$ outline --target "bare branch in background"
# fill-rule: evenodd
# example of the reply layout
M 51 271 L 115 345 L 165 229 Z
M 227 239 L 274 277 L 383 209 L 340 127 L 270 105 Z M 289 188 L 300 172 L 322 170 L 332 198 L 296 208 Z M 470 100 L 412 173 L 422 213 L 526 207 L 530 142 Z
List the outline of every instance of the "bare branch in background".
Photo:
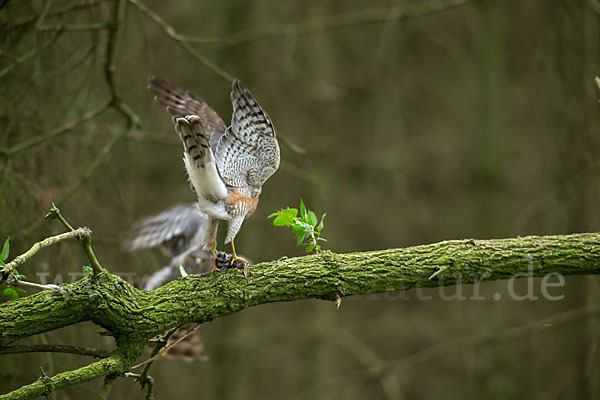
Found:
M 111 354 L 106 351 L 88 347 L 71 345 L 60 345 L 38 344 L 36 345 L 13 345 L 0 348 L 0 354 L 32 353 L 40 352 L 63 353 L 90 356 L 96 358 L 106 358 Z
M 34 146 L 53 139 L 59 136 L 69 132 L 81 124 L 95 118 L 100 115 L 110 107 L 110 103 L 107 102 L 102 104 L 70 121 L 66 122 L 62 125 L 47 132 L 33 137 L 21 143 L 7 149 L 0 149 L 0 152 L 10 156 L 29 149 Z
M 165 21 L 160 16 L 139 0 L 128 0 L 132 4 L 144 14 L 163 29 L 167 35 L 173 39 L 185 50 L 196 59 L 216 74 L 227 81 L 231 84 L 235 79 L 231 74 L 215 64 L 206 57 L 198 52 L 192 47 L 189 44 L 190 41 L 184 36 L 177 34 L 174 28 Z M 197 43 L 202 39 L 198 39 L 199 40 L 194 42 Z M 211 41 L 207 38 L 207 42 Z
M 449 0 L 443 1 L 433 0 L 402 7 L 396 7 L 389 9 L 370 9 L 335 15 L 330 17 L 310 20 L 297 23 L 279 24 L 244 30 L 216 41 L 218 49 L 223 49 L 262 40 L 314 34 L 339 29 L 368 24 L 398 22 L 409 19 L 427 16 L 461 6 L 474 0 Z

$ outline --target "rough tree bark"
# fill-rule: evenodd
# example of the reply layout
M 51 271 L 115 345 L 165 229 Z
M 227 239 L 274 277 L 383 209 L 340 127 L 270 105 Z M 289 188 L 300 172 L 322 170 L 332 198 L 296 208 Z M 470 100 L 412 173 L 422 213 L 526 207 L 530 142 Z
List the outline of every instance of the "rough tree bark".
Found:
M 117 347 L 109 356 L 77 370 L 66 372 L 50 377 L 44 376 L 32 383 L 0 397 L 0 399 L 30 399 L 70 385 L 105 376 L 108 382 L 127 373 L 148 339 L 188 322 L 204 322 L 257 305 L 279 301 L 293 301 L 312 298 L 334 300 L 345 296 L 403 290 L 418 287 L 432 287 L 504 279 L 519 273 L 540 276 L 553 272 L 564 274 L 600 274 L 600 233 L 580 234 L 488 240 L 456 240 L 405 248 L 346 254 L 338 254 L 327 251 L 320 254 L 261 263 L 249 268 L 247 280 L 239 270 L 226 270 L 212 274 L 182 278 L 151 292 L 140 291 L 118 277 L 103 270 L 57 290 L 43 291 L 27 297 L 5 303 L 0 306 L 0 348 L 16 340 L 85 321 L 91 321 L 105 329 L 116 338 Z

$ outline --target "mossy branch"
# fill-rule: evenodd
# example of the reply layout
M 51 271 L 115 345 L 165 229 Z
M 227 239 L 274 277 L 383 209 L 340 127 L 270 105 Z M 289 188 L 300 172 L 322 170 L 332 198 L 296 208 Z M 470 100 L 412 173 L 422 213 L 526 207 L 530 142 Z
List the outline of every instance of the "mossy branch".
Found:
M 78 370 L 63 373 L 51 378 L 43 377 L 32 384 L 0 397 L 0 399 L 20 399 L 33 398 L 27 393 L 43 394 L 46 387 L 61 388 L 66 381 L 76 383 L 112 374 L 121 376 L 130 369 L 142 346 L 152 337 L 188 322 L 205 322 L 257 305 L 279 301 L 292 301 L 312 298 L 334 300 L 345 296 L 411 289 L 417 287 L 433 287 L 505 279 L 515 276 L 543 276 L 551 272 L 565 274 L 600 274 L 600 233 L 579 234 L 487 240 L 455 240 L 405 248 L 345 254 L 337 254 L 330 252 L 257 264 L 249 268 L 246 280 L 239 271 L 232 269 L 210 274 L 183 278 L 150 292 L 137 290 L 120 278 L 105 271 L 64 286 L 64 292 L 46 291 L 0 305 L 0 346 L 6 346 L 16 340 L 84 321 L 91 321 L 104 328 L 117 338 L 118 348 L 109 357 Z
M 108 357 L 92 363 L 88 365 L 75 370 L 60 373 L 52 377 L 44 375 L 34 382 L 24 386 L 5 395 L 0 395 L 0 400 L 22 400 L 31 399 L 46 395 L 53 391 L 101 377 L 109 377 L 110 382 L 117 376 L 124 375 L 133 361 L 141 352 L 143 346 L 128 345 L 118 349 Z M 103 387 L 103 394 L 108 394 L 110 387 Z

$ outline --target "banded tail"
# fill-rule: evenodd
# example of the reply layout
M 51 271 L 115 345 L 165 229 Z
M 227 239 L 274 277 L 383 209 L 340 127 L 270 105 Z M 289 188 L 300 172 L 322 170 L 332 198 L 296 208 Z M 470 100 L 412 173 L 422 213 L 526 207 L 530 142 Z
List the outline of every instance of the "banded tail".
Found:
M 178 118 L 175 120 L 176 126 L 176 130 L 184 146 L 185 154 L 187 161 L 191 163 L 191 165 L 197 168 L 205 168 L 207 162 L 214 162 L 214 156 L 210 150 L 208 140 L 202 128 L 199 116 L 191 115 L 184 118 Z
M 184 146 L 184 162 L 190 181 L 198 196 L 198 201 L 207 207 L 200 208 L 213 217 L 220 218 L 224 216 L 225 210 L 213 203 L 226 197 L 228 193 L 218 170 L 213 152 L 211 149 L 200 119 L 197 115 L 190 115 L 183 118 L 176 118 L 174 122 L 176 130 Z

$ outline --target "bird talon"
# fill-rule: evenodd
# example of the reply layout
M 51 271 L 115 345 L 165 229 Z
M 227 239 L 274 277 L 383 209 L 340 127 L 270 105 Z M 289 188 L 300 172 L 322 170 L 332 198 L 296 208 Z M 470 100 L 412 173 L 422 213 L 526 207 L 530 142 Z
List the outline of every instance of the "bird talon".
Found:
M 247 265 L 249 264 L 249 261 L 241 257 L 236 256 L 238 255 L 233 255 L 231 262 L 231 266 L 232 264 L 233 266 L 234 262 L 239 261 Z

